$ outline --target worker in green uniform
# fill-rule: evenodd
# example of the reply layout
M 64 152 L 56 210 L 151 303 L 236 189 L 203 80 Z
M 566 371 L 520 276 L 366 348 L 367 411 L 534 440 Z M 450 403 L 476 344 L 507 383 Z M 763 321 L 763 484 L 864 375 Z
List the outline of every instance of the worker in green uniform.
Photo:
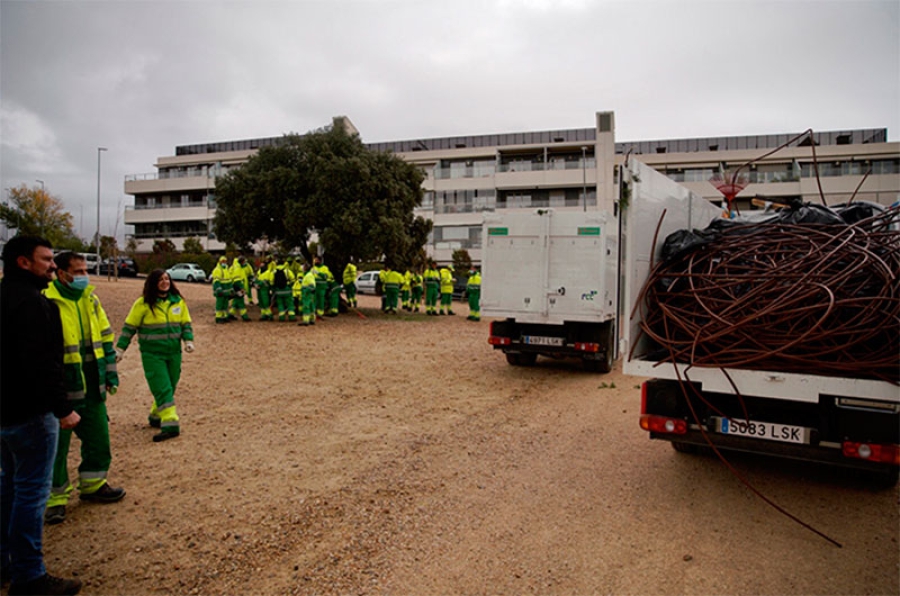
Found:
M 333 276 L 327 266 L 322 262 L 321 258 L 316 257 L 314 268 L 316 272 L 317 287 L 316 292 L 316 313 L 318 317 L 323 317 L 325 313 L 328 288 L 331 280 L 333 280 Z
M 439 273 L 440 279 L 440 308 L 437 314 L 444 315 L 445 308 L 448 315 L 456 315 L 452 310 L 452 298 L 453 286 L 455 279 L 452 274 L 454 270 L 452 264 L 445 267 L 441 268 Z
M 343 287 L 346 297 L 348 305 L 352 308 L 357 308 L 357 288 L 355 283 L 357 275 L 357 268 L 351 260 L 350 262 L 348 262 L 343 271 L 342 277 Z
M 260 311 L 260 321 L 269 321 L 273 320 L 270 300 L 270 294 L 273 280 L 272 271 L 274 270 L 274 264 L 271 260 L 263 263 L 255 277 L 254 282 L 257 288 L 257 292 Z M 271 263 L 273 266 L 269 267 Z
M 410 302 L 410 290 L 411 274 L 408 267 L 402 275 L 403 279 L 400 288 L 400 301 L 402 309 L 407 311 L 411 311 Z
M 418 313 L 422 299 L 423 291 L 423 279 L 421 274 L 419 273 L 420 269 L 417 268 L 412 271 L 410 278 L 410 293 L 411 291 L 410 304 L 411 310 Z
M 218 263 L 211 273 L 212 287 L 215 299 L 215 319 L 216 323 L 225 323 L 229 321 L 228 307 L 233 291 L 233 276 L 232 271 L 227 262 L 227 257 L 223 256 L 219 258 Z
M 440 275 L 435 262 L 432 259 L 429 263 L 423 277 L 425 292 L 425 304 L 426 314 L 432 316 L 437 315 L 437 304 L 440 292 Z
M 240 317 L 244 321 L 250 321 L 245 302 L 245 297 L 249 282 L 244 266 L 246 262 L 245 257 L 241 256 L 234 259 L 231 272 L 232 280 L 232 298 L 229 313 L 234 318 Z
M 385 312 L 392 314 L 397 314 L 398 298 L 401 286 L 403 283 L 403 275 L 399 271 L 393 270 L 389 264 L 385 266 L 384 286 L 385 300 L 386 304 L 385 308 Z
M 175 405 L 174 395 L 180 378 L 182 357 L 182 341 L 186 352 L 194 352 L 192 324 L 187 305 L 167 273 L 161 269 L 156 269 L 149 274 L 144 284 L 143 295 L 135 301 L 126 319 L 119 339 L 116 345 L 116 362 L 121 361 L 133 336 L 137 335 L 145 377 L 154 399 L 148 420 L 151 427 L 160 428 L 160 433 L 153 436 L 153 442 L 160 442 L 180 436 L 180 424 Z
M 279 261 L 272 272 L 272 284 L 274 295 L 274 302 L 275 306 L 278 311 L 278 317 L 280 321 L 285 321 L 286 318 L 291 321 L 296 320 L 293 296 L 292 293 L 292 286 L 295 280 L 293 274 L 288 265 L 283 259 L 279 259 Z
M 57 279 L 44 290 L 44 295 L 58 307 L 62 321 L 66 391 L 69 402 L 82 418 L 75 429 L 60 429 L 50 494 L 44 517 L 46 524 L 62 523 L 65 519 L 66 507 L 74 488 L 69 480 L 67 462 L 73 430 L 81 442 L 81 462 L 78 468 L 79 477 L 78 484 L 80 500 L 87 502 L 111 503 L 121 500 L 125 495 L 123 488 L 114 488 L 106 481 L 112 459 L 106 402 L 107 393 L 114 393 L 119 383 L 115 361 L 114 334 L 94 287 L 89 282 L 87 261 L 80 255 L 69 250 L 56 254 Z
M 481 276 L 480 267 L 474 265 L 469 272 L 466 289 L 469 309 L 469 315 L 466 320 L 476 321 L 480 321 L 480 305 L 481 283 Z
M 245 282 L 244 284 L 246 293 L 246 303 L 251 305 L 254 304 L 253 297 L 253 288 L 255 285 L 255 278 L 256 274 L 253 266 L 246 257 L 242 256 L 239 259 L 243 271 L 243 275 Z
M 316 316 L 315 310 L 316 306 L 316 287 L 317 289 L 316 275 L 313 268 L 309 263 L 304 263 L 304 275 L 294 285 L 294 294 L 297 295 L 299 291 L 302 308 L 302 319 L 299 325 L 307 326 L 315 324 Z

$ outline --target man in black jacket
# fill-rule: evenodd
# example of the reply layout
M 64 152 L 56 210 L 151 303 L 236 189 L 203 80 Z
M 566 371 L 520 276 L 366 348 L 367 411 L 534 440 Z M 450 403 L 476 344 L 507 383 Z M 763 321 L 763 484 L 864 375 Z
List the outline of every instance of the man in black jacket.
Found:
M 0 285 L 0 573 L 12 581 L 8 594 L 77 594 L 82 582 L 53 577 L 46 572 L 42 554 L 43 514 L 50 490 L 53 464 L 60 428 L 74 428 L 81 419 L 66 399 L 64 380 L 62 328 L 58 309 L 40 293 L 51 281 L 55 269 L 51 244 L 42 238 L 17 235 L 3 249 L 4 276 Z

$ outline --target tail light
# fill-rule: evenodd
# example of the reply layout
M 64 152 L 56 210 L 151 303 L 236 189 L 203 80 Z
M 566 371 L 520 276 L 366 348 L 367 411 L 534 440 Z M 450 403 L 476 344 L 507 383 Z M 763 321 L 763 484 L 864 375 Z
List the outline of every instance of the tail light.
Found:
M 577 342 L 573 345 L 576 350 L 595 353 L 600 351 L 600 345 L 596 343 L 581 342 Z
M 887 463 L 896 465 L 900 465 L 900 446 L 892 444 L 877 444 L 845 441 L 842 445 L 842 453 L 846 457 L 882 463 Z
M 499 336 L 495 335 L 494 329 L 495 321 L 490 322 L 490 328 L 488 342 L 491 345 L 510 345 L 512 340 L 508 337 Z
M 687 430 L 687 423 L 683 419 L 643 414 L 640 418 L 640 425 L 642 429 L 652 432 L 674 434 L 686 434 Z

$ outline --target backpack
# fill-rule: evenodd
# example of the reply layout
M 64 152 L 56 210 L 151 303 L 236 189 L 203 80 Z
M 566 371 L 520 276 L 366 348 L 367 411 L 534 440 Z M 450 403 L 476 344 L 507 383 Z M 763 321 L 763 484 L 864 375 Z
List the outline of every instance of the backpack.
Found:
M 276 269 L 274 273 L 274 287 L 277 289 L 285 289 L 287 286 L 287 277 L 283 269 Z

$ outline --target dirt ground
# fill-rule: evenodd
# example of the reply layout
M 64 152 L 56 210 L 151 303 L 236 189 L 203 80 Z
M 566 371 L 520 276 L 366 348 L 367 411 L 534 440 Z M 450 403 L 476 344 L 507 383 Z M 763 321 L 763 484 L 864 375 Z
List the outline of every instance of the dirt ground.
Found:
M 361 297 L 361 316 L 346 314 L 305 329 L 289 323 L 214 323 L 210 286 L 180 284 L 193 316 L 197 351 L 186 355 L 176 399 L 183 431 L 180 438 L 155 445 L 145 417 L 152 401 L 134 344 L 120 365 L 121 389 L 109 402 L 113 460 L 109 481 L 128 490 L 124 500 L 110 506 L 70 501 L 66 523 L 45 528 L 45 556 L 51 573 L 83 578 L 85 594 L 822 594 L 900 594 L 898 488 L 878 489 L 851 472 L 759 457 L 735 456 L 732 462 L 762 493 L 843 545 L 840 549 L 780 515 L 745 488 L 714 458 L 675 453 L 665 442 L 651 441 L 638 426 L 640 378 L 584 373 L 579 363 L 540 359 L 534 368 L 512 367 L 487 344 L 488 322 L 466 322 L 466 306 L 456 303 L 457 316 L 381 315 L 374 296 Z M 118 330 L 143 280 L 98 281 L 99 294 Z M 74 441 L 69 465 L 75 475 L 78 441 Z

